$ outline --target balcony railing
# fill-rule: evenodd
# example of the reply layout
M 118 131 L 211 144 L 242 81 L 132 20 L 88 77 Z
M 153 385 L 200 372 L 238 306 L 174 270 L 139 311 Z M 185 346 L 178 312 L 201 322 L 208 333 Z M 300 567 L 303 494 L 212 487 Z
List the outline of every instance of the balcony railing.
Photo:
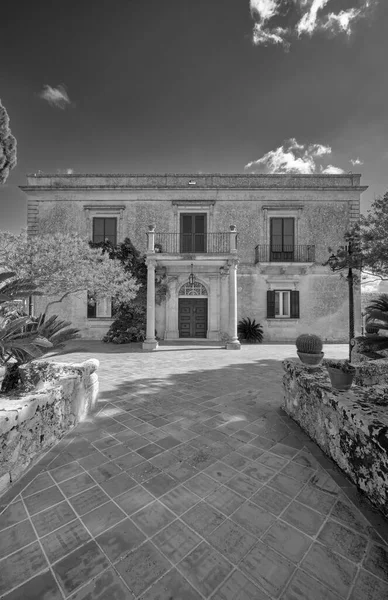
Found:
M 227 254 L 231 253 L 231 236 L 230 232 L 221 232 L 219 233 L 190 233 L 186 234 L 176 233 L 155 233 L 155 242 L 154 247 L 156 252 L 171 254 L 188 253 L 192 254 L 197 253 L 204 253 Z
M 257 245 L 255 249 L 255 263 L 270 262 L 293 262 L 302 263 L 315 262 L 315 245 L 275 246 L 277 245 Z

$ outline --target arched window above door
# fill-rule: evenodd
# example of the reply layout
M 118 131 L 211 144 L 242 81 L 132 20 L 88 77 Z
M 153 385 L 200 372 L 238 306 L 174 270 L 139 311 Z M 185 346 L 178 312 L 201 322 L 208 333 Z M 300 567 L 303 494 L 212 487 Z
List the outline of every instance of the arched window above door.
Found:
M 179 296 L 206 296 L 208 295 L 207 291 L 205 287 L 202 283 L 195 281 L 194 281 L 193 285 L 188 282 L 182 285 L 179 291 Z

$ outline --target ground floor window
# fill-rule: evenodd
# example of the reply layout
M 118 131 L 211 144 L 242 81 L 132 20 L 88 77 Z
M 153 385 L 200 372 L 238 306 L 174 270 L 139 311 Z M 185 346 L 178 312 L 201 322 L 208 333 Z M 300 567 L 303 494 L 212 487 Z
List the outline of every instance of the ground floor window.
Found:
M 299 318 L 299 291 L 295 290 L 267 290 L 267 318 Z
M 87 318 L 111 318 L 115 316 L 118 307 L 116 302 L 113 301 L 112 298 L 105 298 L 96 300 L 89 292 L 87 298 Z

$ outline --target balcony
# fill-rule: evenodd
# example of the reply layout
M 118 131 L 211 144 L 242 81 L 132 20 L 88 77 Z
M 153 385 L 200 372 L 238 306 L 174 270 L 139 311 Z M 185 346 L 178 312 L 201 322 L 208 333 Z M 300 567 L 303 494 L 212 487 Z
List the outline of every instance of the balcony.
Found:
M 156 253 L 171 254 L 230 254 L 236 252 L 237 241 L 235 232 L 231 235 L 232 232 L 221 232 L 217 233 L 153 233 L 154 237 L 154 248 Z M 150 233 L 148 233 L 148 247 L 150 250 Z
M 257 245 L 255 248 L 255 263 L 311 263 L 315 262 L 315 245 L 302 245 L 284 246 L 268 245 Z

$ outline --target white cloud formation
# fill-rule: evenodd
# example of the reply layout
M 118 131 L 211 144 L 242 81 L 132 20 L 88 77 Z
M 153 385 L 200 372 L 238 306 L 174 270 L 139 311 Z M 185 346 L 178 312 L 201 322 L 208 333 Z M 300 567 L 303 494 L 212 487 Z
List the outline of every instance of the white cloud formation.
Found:
M 350 161 L 349 161 L 353 166 L 365 164 L 364 163 L 360 158 L 355 158 L 357 159 L 350 159 Z
M 250 0 L 250 9 L 252 17 L 255 21 L 253 28 L 253 44 L 258 45 L 266 45 L 271 44 L 282 45 L 288 51 L 292 38 L 299 38 L 303 35 L 311 36 L 319 31 L 329 32 L 335 35 L 341 34 L 351 35 L 353 24 L 362 17 L 366 17 L 369 11 L 378 4 L 379 0 L 352 0 L 356 6 L 350 8 L 333 11 L 333 0 Z M 293 11 L 297 17 L 295 28 L 275 26 L 272 20 L 278 17 L 283 17 Z
M 342 174 L 346 172 L 342 169 L 338 167 L 331 165 L 329 165 L 325 168 L 321 168 L 321 172 L 324 174 Z
M 329 155 L 332 151 L 330 147 L 319 144 L 299 144 L 295 138 L 291 138 L 283 143 L 283 145 L 274 150 L 268 152 L 258 159 L 247 164 L 244 169 L 254 172 L 262 170 L 270 174 L 281 173 L 289 173 L 312 174 L 316 172 L 335 174 L 345 173 L 338 167 L 329 164 L 325 169 L 322 165 L 317 166 L 317 161 L 321 160 L 325 155 Z
M 39 97 L 45 100 L 52 106 L 62 109 L 72 105 L 72 103 L 69 98 L 68 94 L 64 85 L 59 85 L 55 88 L 48 85 L 44 85 L 42 92 L 39 93 Z

